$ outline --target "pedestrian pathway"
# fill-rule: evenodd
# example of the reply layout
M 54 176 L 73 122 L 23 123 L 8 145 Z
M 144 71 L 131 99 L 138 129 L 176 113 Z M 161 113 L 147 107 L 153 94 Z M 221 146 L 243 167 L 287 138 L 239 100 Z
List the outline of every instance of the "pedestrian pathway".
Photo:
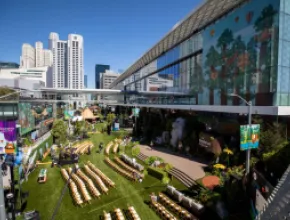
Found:
M 154 148 L 153 150 L 148 146 L 144 145 L 140 145 L 140 153 L 141 153 L 147 156 L 156 156 L 160 157 L 166 161 L 166 162 L 171 164 L 175 168 L 179 170 L 188 175 L 191 179 L 196 180 L 201 178 L 205 176 L 205 173 L 203 168 L 207 166 L 207 164 L 194 161 L 194 160 L 190 159 L 180 156 L 174 155 L 169 152 L 163 152 L 158 150 L 158 148 Z

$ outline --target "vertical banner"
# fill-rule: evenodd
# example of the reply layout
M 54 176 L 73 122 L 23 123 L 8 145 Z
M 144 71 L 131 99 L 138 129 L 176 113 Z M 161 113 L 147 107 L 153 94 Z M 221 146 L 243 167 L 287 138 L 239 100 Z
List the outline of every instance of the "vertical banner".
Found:
M 243 150 L 254 149 L 258 148 L 259 144 L 260 129 L 260 125 L 258 124 L 254 124 L 250 126 L 248 125 L 241 125 L 240 128 L 240 149 Z
M 0 121 L 0 154 L 15 154 L 17 151 L 17 142 L 16 125 L 16 121 Z

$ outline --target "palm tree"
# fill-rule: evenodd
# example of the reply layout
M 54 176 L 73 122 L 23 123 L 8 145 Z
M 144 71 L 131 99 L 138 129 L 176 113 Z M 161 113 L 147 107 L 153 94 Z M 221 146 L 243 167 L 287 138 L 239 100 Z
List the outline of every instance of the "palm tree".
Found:
M 220 76 L 224 86 L 221 86 L 221 103 L 222 105 L 226 105 L 226 99 L 227 101 L 226 93 L 225 95 L 227 89 L 226 87 L 226 83 L 224 83 L 227 73 L 226 61 L 227 61 L 229 50 L 228 52 L 228 47 L 234 40 L 233 34 L 232 30 L 228 29 L 225 29 L 221 35 L 218 40 L 217 47 L 221 49 L 221 60 L 222 64 L 221 72 L 221 76 Z

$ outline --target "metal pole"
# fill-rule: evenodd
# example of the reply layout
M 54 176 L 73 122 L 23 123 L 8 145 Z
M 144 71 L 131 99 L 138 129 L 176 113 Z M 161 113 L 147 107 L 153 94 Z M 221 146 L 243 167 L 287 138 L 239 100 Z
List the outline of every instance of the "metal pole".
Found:
M 2 163 L 0 163 L 0 219 L 3 220 L 1 219 L 5 220 L 6 218 L 5 202 L 4 197 L 4 187 L 3 183 L 2 168 Z
M 248 109 L 248 124 L 250 129 L 251 129 L 252 123 L 252 102 L 250 101 L 247 103 L 249 108 Z M 251 149 L 248 149 L 247 151 L 246 166 L 246 174 L 247 176 L 250 172 L 250 161 L 251 153 Z
M 16 219 L 15 212 L 15 199 L 16 201 L 15 192 L 15 187 L 14 183 L 15 185 L 14 172 L 14 166 L 12 163 L 10 166 L 11 182 L 11 190 L 13 194 L 12 207 L 13 207 L 12 212 L 12 220 L 15 220 Z M 14 164 L 14 159 L 13 162 Z

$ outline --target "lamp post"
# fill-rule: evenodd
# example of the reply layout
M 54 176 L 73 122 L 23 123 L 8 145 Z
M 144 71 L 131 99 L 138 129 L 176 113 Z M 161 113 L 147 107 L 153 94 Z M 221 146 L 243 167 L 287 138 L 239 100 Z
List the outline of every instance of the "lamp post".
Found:
M 250 101 L 246 101 L 244 98 L 237 94 L 233 93 L 229 94 L 229 96 L 233 97 L 237 97 L 241 100 L 248 105 L 248 124 L 251 129 L 252 123 L 252 102 Z M 251 153 L 251 149 L 247 149 L 246 154 L 247 152 L 246 161 L 246 175 L 248 175 L 250 171 L 250 161 Z

